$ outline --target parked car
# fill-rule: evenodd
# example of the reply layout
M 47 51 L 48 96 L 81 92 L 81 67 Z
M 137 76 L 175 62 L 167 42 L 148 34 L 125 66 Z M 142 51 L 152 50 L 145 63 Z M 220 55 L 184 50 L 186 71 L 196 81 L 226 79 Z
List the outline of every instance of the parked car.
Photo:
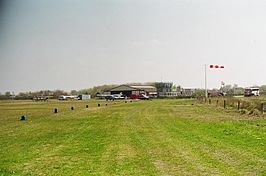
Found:
M 144 94 L 131 94 L 130 98 L 133 99 L 141 99 L 148 100 L 149 98 L 150 97 Z

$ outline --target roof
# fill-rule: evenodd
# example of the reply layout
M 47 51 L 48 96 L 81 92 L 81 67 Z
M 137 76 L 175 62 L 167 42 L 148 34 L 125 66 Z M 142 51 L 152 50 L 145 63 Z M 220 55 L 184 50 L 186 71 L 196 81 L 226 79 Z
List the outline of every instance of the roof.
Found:
M 132 86 L 129 87 L 131 87 L 139 89 L 154 89 L 155 87 L 154 86 L 144 85 L 139 85 L 135 86 L 136 85 Z
M 139 90 L 139 89 L 126 85 L 122 85 L 115 87 L 109 90 L 110 91 L 130 91 Z
M 143 90 L 148 92 L 152 91 L 156 91 L 156 88 L 154 86 L 144 85 L 136 85 L 132 86 L 126 85 L 121 85 L 116 87 L 115 87 L 109 90 L 110 91 L 128 91 Z
M 157 90 L 154 86 L 146 85 L 138 85 L 136 86 L 130 86 L 134 88 L 135 88 L 148 92 L 157 92 Z
M 257 87 L 250 87 L 248 88 L 244 88 L 246 89 L 255 90 L 259 90 L 261 88 Z

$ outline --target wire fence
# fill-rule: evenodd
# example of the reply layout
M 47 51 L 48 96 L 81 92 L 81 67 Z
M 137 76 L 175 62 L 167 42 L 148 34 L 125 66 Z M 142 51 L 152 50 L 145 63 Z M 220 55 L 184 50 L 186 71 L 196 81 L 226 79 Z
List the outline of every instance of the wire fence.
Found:
M 234 97 L 220 97 L 214 98 L 216 97 L 211 98 L 207 98 L 207 99 L 203 97 L 199 97 L 198 99 L 197 97 L 197 102 L 203 104 L 207 104 L 207 105 L 221 108 L 225 109 L 238 110 L 241 114 L 258 115 L 258 116 L 264 114 L 265 112 L 266 101 L 266 97 L 240 97 L 242 98 Z

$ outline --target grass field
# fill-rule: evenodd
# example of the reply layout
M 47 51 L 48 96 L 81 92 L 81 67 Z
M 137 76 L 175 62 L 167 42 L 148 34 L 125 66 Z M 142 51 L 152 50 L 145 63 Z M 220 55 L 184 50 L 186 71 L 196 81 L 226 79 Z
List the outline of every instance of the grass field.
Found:
M 126 103 L 122 101 L 108 102 L 108 106 L 105 106 L 106 101 L 101 101 L 102 107 L 97 107 L 98 100 L 89 101 L 74 101 L 60 102 L 56 101 L 42 102 L 21 101 L 9 102 L 0 102 L 0 176 L 5 175 L 266 175 L 266 120 L 262 117 L 253 117 L 246 115 L 241 115 L 237 112 L 231 111 L 199 104 L 191 105 L 195 100 L 159 100 L 130 102 Z M 19 121 L 21 115 L 27 115 L 27 121 Z M 59 113 L 53 113 L 54 106 L 59 108 Z M 75 110 L 71 111 L 70 106 L 75 106 Z M 90 108 L 84 108 L 87 103 Z

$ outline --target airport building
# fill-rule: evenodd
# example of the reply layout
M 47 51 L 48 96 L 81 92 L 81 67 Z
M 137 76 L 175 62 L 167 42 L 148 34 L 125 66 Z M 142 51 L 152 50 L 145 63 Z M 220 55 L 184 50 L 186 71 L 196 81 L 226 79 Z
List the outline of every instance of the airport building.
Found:
M 146 85 L 121 85 L 116 87 L 115 87 L 109 90 L 109 91 L 111 95 L 118 94 L 122 94 L 122 95 L 127 97 L 131 97 L 132 94 L 142 94 L 146 95 L 150 97 L 156 97 L 157 95 L 157 90 L 154 86 Z

